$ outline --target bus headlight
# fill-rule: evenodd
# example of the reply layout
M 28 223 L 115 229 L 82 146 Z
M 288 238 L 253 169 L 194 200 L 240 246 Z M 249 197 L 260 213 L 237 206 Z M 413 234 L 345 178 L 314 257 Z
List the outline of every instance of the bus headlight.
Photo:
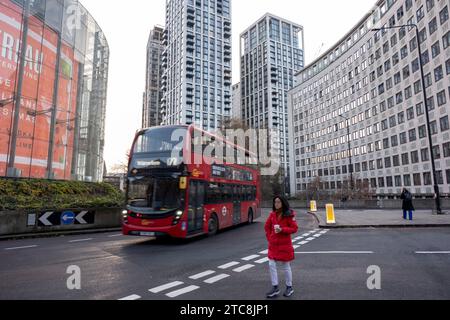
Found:
M 176 217 L 182 218 L 181 217 L 183 214 L 184 213 L 180 210 L 176 212 Z

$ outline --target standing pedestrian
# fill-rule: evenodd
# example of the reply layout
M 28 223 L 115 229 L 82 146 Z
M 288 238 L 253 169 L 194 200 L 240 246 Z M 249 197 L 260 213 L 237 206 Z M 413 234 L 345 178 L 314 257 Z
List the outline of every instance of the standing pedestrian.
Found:
M 269 244 L 269 253 L 268 251 L 271 280 L 273 288 L 267 295 L 267 298 L 275 298 L 280 294 L 277 265 L 280 264 L 285 274 L 286 288 L 284 295 L 286 297 L 290 297 L 294 293 L 293 284 L 292 272 L 290 263 L 295 259 L 295 255 L 292 240 L 292 235 L 298 232 L 298 228 L 295 211 L 291 210 L 288 202 L 284 197 L 278 196 L 273 199 L 273 211 L 270 215 L 265 225 L 266 236 Z
M 413 211 L 415 211 L 415 209 L 413 205 L 413 197 L 411 193 L 405 188 L 404 188 L 400 198 L 403 200 L 403 206 L 402 204 L 403 213 L 403 217 L 406 221 L 409 213 L 409 220 L 412 221 L 413 219 Z

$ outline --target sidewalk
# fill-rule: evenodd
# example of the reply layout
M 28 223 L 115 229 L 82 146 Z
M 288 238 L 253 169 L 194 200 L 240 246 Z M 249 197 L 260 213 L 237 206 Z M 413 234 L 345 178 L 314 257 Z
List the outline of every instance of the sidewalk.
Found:
M 326 215 L 325 210 L 320 210 L 316 213 L 308 212 L 314 216 L 315 216 L 319 223 L 320 228 L 404 228 L 437 227 L 450 227 L 450 215 L 434 215 L 431 210 L 419 210 L 414 213 L 414 221 L 404 220 L 403 217 L 403 212 L 395 210 L 343 210 L 339 209 L 335 211 L 336 224 L 327 224 Z

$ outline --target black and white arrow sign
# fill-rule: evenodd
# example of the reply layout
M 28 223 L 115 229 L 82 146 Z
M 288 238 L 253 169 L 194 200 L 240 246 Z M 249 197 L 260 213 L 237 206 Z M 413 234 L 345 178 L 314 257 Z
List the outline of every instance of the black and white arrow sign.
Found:
M 76 219 L 76 221 L 80 224 L 88 224 L 88 222 L 83 219 L 85 215 L 89 213 L 89 211 L 83 211 L 81 212 L 77 215 L 75 219 Z
M 52 212 L 47 212 L 39 218 L 39 221 L 45 226 L 51 226 L 54 224 L 52 223 L 48 220 L 51 216 L 54 213 Z

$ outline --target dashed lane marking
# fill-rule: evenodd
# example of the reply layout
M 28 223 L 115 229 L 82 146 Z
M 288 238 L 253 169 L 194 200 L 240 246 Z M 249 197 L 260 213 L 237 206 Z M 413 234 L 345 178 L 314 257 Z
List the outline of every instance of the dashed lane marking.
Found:
M 26 249 L 27 249 L 39 247 L 36 245 L 31 245 L 29 246 L 16 247 L 8 248 L 3 249 L 9 251 L 15 250 Z
M 193 285 L 182 289 L 171 292 L 165 295 L 168 297 L 173 298 L 174 298 L 179 296 L 196 290 L 200 288 L 200 287 Z
M 227 269 L 235 266 L 241 264 L 238 262 L 233 261 L 233 262 L 228 263 L 218 267 L 220 269 Z
M 184 283 L 180 281 L 177 281 L 170 283 L 148 290 L 153 293 L 157 293 L 173 288 L 184 284 Z
M 221 274 L 219 275 L 218 275 L 209 279 L 205 280 L 204 282 L 208 284 L 212 284 L 222 280 L 231 276 L 227 274 Z
M 119 301 L 130 301 L 137 300 L 141 299 L 141 296 L 137 295 L 130 295 L 130 296 L 119 299 Z
M 243 258 L 241 259 L 245 261 L 250 261 L 260 257 L 260 255 L 253 255 Z
M 269 261 L 269 258 L 265 257 L 267 258 L 265 258 L 255 261 L 255 263 L 261 264 L 265 263 Z
M 192 276 L 190 277 L 189 278 L 189 279 L 196 280 L 206 277 L 215 273 L 215 271 L 209 270 Z
M 247 270 L 252 268 L 256 266 L 249 264 L 242 266 L 232 270 L 235 271 L 233 272 L 240 273 Z

